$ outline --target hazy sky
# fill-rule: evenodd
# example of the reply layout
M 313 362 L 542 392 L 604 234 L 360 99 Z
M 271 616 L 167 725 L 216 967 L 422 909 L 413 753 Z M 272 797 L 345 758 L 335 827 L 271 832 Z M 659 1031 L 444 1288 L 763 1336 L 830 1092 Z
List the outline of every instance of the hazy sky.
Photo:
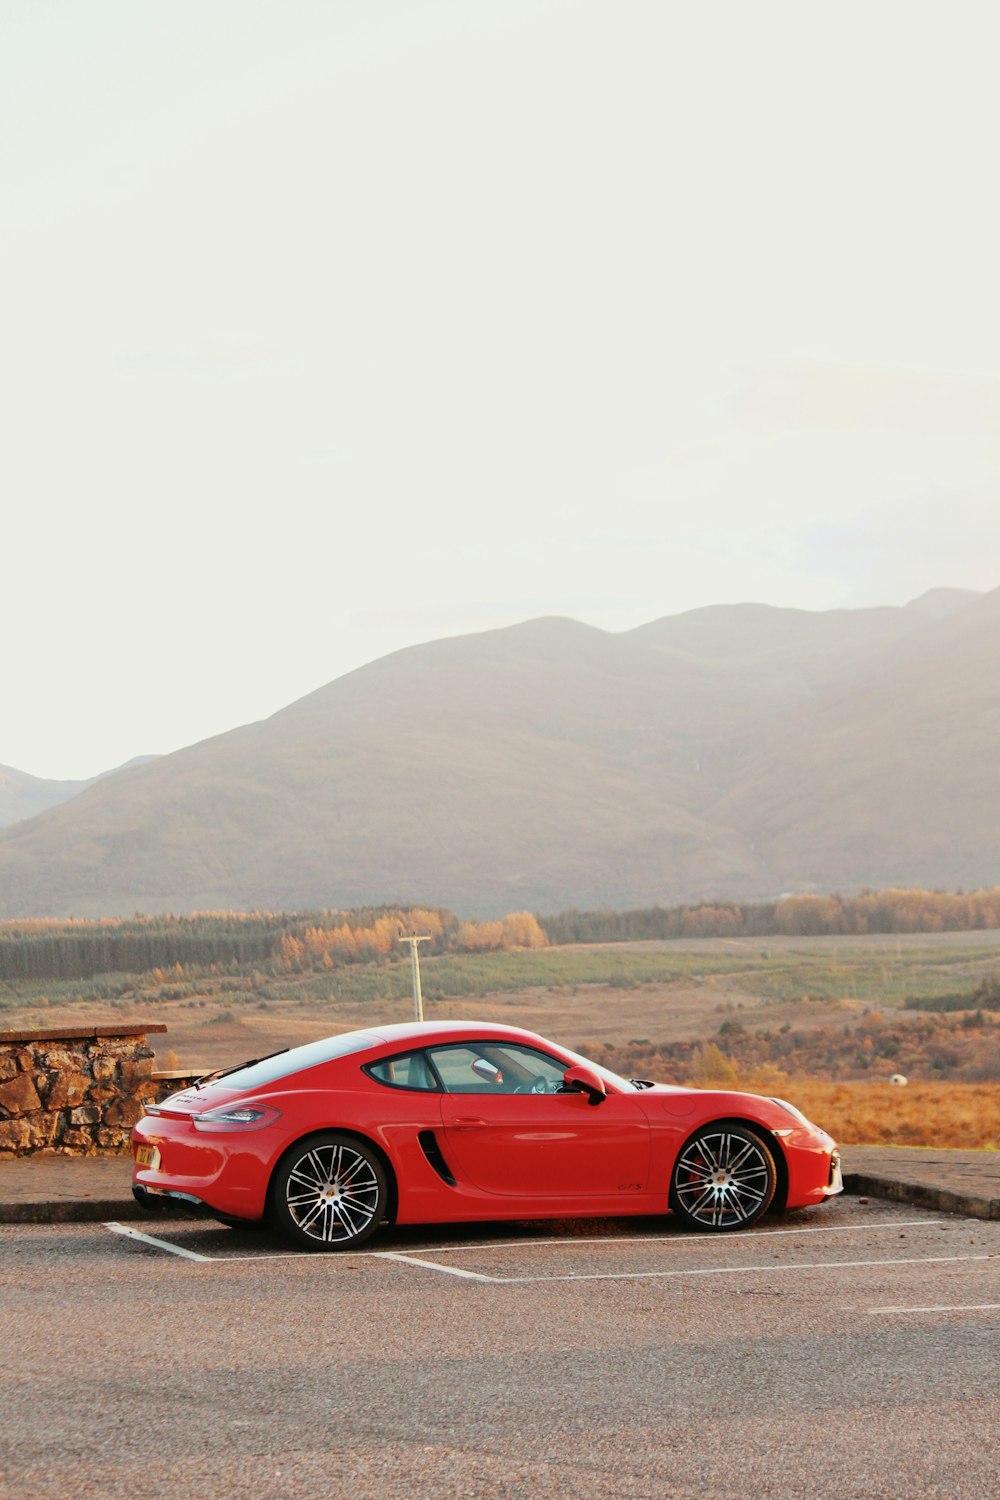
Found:
M 648 0 L 3 0 L 0 15 L 2 325 L 0 329 L 3 680 L 0 761 L 41 776 L 80 777 L 262 717 L 345 671 L 412 642 L 556 612 L 615 631 L 696 605 L 748 599 L 817 609 L 904 601 L 935 585 L 1000 586 L 1000 220 L 996 206 L 998 28 L 995 3 L 698 4 Z

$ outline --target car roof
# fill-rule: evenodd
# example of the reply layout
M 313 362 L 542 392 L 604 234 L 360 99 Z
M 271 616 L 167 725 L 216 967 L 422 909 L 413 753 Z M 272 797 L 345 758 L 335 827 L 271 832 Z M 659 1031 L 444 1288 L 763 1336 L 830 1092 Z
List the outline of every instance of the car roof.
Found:
M 434 1042 L 460 1041 L 475 1038 L 518 1041 L 536 1045 L 555 1045 L 539 1035 L 521 1028 L 503 1024 L 464 1020 L 449 1020 L 399 1023 L 366 1027 L 366 1031 L 384 1043 L 404 1046 L 408 1043 L 424 1046 Z

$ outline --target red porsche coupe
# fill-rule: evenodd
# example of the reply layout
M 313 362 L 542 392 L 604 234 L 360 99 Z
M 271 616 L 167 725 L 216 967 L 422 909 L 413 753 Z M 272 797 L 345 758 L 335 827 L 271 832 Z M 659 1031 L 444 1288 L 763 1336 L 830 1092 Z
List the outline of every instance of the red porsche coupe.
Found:
M 818 1204 L 842 1189 L 836 1142 L 783 1099 L 630 1081 L 530 1032 L 499 1024 L 414 1022 L 355 1031 L 280 1052 L 207 1077 L 150 1107 L 133 1131 L 134 1195 L 146 1209 L 184 1207 L 230 1223 L 267 1221 L 302 1246 L 319 1250 L 358 1248 L 383 1224 L 672 1213 L 692 1229 L 726 1231 L 751 1226 L 765 1211 Z

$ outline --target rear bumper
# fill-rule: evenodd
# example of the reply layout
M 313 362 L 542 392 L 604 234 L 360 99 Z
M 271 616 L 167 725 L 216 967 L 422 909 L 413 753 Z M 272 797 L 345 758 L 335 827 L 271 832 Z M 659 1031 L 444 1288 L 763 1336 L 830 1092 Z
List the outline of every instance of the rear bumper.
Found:
M 189 1120 L 164 1116 L 144 1116 L 132 1131 L 133 1156 L 140 1147 L 154 1148 L 153 1162 L 147 1165 L 134 1164 L 133 1195 L 141 1206 L 157 1213 L 169 1207 L 183 1212 L 255 1222 L 263 1217 L 272 1159 L 281 1152 L 268 1131 L 254 1131 L 246 1141 L 237 1136 L 198 1132 Z
M 214 1217 L 216 1212 L 202 1200 L 193 1195 L 182 1191 L 152 1188 L 140 1183 L 134 1183 L 132 1189 L 133 1196 L 142 1209 L 149 1212 L 181 1212 L 198 1217 Z

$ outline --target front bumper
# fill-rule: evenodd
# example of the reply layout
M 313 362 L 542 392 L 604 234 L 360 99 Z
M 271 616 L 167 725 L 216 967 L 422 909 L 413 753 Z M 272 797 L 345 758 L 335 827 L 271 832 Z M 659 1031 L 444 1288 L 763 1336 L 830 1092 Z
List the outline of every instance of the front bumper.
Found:
M 779 1134 L 789 1173 L 786 1208 L 793 1209 L 820 1204 L 844 1191 L 839 1148 L 832 1138 L 815 1127 Z
M 843 1192 L 843 1177 L 839 1150 L 835 1149 L 831 1154 L 829 1180 L 823 1191 L 823 1197 L 833 1196 Z

